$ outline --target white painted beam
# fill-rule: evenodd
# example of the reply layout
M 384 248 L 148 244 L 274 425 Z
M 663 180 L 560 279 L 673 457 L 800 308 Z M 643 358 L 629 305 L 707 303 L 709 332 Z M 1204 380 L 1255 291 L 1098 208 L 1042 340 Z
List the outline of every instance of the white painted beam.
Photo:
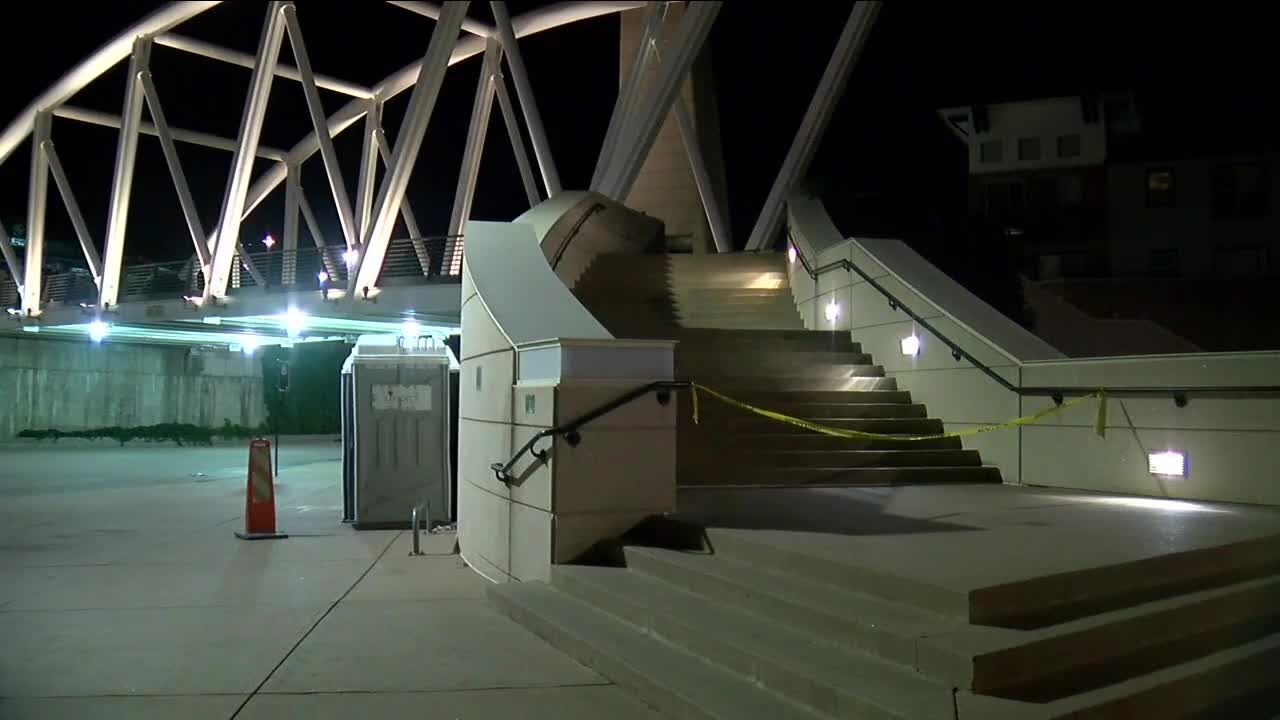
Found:
M 447 70 L 469 2 L 447 2 L 432 32 L 427 51 L 420 66 L 418 79 L 393 150 L 393 154 L 374 206 L 370 230 L 366 234 L 354 279 L 348 288 L 351 297 L 362 297 L 375 286 L 395 222 L 395 216 L 404 197 L 410 175 L 419 152 Z
M 448 236 L 455 237 L 461 235 L 464 224 L 469 219 L 490 118 L 494 91 L 494 80 L 502 54 L 501 47 L 496 39 L 491 39 L 486 48 L 474 100 L 460 174 L 448 229 Z M 462 243 L 454 242 L 452 256 L 442 265 L 442 272 L 449 274 L 454 266 L 460 264 L 460 252 Z
M 51 116 L 46 112 L 37 112 L 34 118 L 32 136 L 32 157 L 29 178 L 25 272 L 25 280 L 23 284 L 22 309 L 27 316 L 38 316 L 41 311 L 41 302 L 44 247 L 44 233 L 47 204 L 48 169 L 47 158 L 40 145 L 49 138 L 51 127 Z
M 255 152 L 261 132 L 275 67 L 283 39 L 284 28 L 282 3 L 273 2 L 269 5 L 258 49 L 257 56 L 243 113 L 218 227 L 211 272 L 205 290 L 205 299 L 225 297 L 245 204 Z
M 389 4 L 428 18 L 435 20 L 439 19 L 442 8 L 436 3 L 407 0 L 390 0 Z M 469 18 L 465 18 L 461 26 L 461 30 L 481 38 L 486 39 L 495 33 L 495 28 L 485 23 Z
M 120 116 L 109 113 L 64 105 L 52 111 L 53 116 L 106 127 L 119 128 L 123 125 Z M 170 134 L 175 141 L 234 152 L 237 146 L 236 140 L 207 133 L 180 128 L 169 128 Z M 283 162 L 289 155 L 285 151 L 260 145 L 256 150 L 256 156 Z M 159 136 L 158 129 L 154 123 L 141 122 L 138 127 L 138 131 L 152 136 Z
M 860 0 L 854 4 L 844 28 L 801 123 L 796 135 L 771 188 L 746 244 L 746 251 L 765 251 L 776 239 L 782 223 L 786 196 L 806 173 L 842 94 L 849 75 L 865 46 L 867 38 L 881 7 L 881 3 Z
M 171 134 L 150 73 L 144 71 L 140 77 L 143 90 L 165 158 L 178 196 L 181 208 L 206 281 L 212 258 L 204 230 Z
M 23 267 L 12 246 L 11 239 L 2 222 L 0 222 L 0 253 L 6 262 L 9 274 L 14 280 L 20 295 L 25 281 Z
M 156 44 L 199 55 L 211 59 L 248 68 L 254 68 L 255 60 L 254 55 L 223 47 L 215 44 L 193 38 L 172 33 L 164 33 L 153 38 Z M 334 77 L 321 74 L 314 74 L 315 85 L 321 88 L 356 98 L 373 98 L 372 89 Z M 275 69 L 276 76 L 296 81 L 301 81 L 301 73 L 299 68 L 279 63 Z
M 98 307 L 102 311 L 118 304 L 123 257 L 137 148 L 138 130 L 141 120 L 143 93 L 139 79 L 140 73 L 148 70 L 151 42 L 149 38 L 141 37 L 135 41 L 129 64 L 114 171 L 107 226 L 104 257 Z
M 520 51 L 517 39 L 505 2 L 493 1 L 491 6 L 497 25 L 497 35 L 501 42 L 516 90 L 517 97 L 528 128 L 535 154 L 548 196 L 553 196 L 561 191 L 561 184 L 534 95 Z
M 502 115 L 506 126 L 524 188 L 531 207 L 536 206 L 541 200 L 536 180 L 533 173 L 519 125 L 506 87 L 505 78 L 499 73 L 494 80 L 494 86 Z
M 84 219 L 82 212 L 71 187 L 52 140 L 45 140 L 40 144 L 70 218 L 87 264 L 94 277 L 95 284 L 101 286 L 103 269 L 102 262 Z
M 652 44 L 659 32 L 665 13 L 666 3 L 654 1 L 647 4 L 644 16 L 644 29 L 626 80 L 620 85 L 614 106 L 589 187 L 592 191 L 598 189 L 603 174 L 615 150 L 619 133 L 629 117 L 629 112 L 641 90 L 641 79 L 651 53 Z

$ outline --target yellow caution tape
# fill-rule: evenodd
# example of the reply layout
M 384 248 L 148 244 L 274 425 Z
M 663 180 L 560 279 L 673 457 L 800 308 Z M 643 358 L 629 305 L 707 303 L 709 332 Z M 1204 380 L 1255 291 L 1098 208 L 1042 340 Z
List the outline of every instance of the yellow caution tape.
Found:
M 1094 428 L 1099 437 L 1105 437 L 1106 413 L 1106 402 L 1105 389 L 1051 406 L 1033 414 L 1020 417 L 1000 423 L 981 426 L 964 430 L 930 435 L 910 436 L 859 431 L 823 425 L 751 405 L 694 382 L 691 386 L 693 418 L 695 425 L 700 421 L 698 393 L 702 392 L 726 404 L 769 419 L 825 435 L 850 439 L 869 439 L 899 441 L 914 441 L 966 437 L 997 430 L 1030 424 L 1046 417 L 1096 398 L 1099 402 Z

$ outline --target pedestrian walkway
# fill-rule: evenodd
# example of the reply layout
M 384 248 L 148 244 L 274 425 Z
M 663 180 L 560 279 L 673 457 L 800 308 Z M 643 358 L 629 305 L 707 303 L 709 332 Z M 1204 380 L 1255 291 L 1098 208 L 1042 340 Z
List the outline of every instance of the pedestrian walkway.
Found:
M 423 557 L 411 557 L 409 532 L 355 532 L 340 524 L 339 463 L 327 459 L 286 467 L 278 481 L 279 526 L 291 535 L 287 540 L 248 542 L 233 537 L 243 512 L 244 478 L 194 476 L 179 448 L 156 448 L 138 473 L 158 480 L 117 489 L 92 476 L 92 459 L 80 458 L 83 492 L 70 476 L 46 493 L 37 485 L 7 496 L 0 509 L 0 718 L 252 719 L 381 717 L 474 718 L 653 718 L 651 712 L 615 686 L 493 610 L 483 599 L 486 582 L 453 555 L 453 534 L 425 536 Z M 225 465 L 245 450 L 228 448 L 226 457 L 206 462 Z M 24 481 L 10 477 L 0 484 L 13 488 Z M 58 463 L 60 452 L 51 446 L 48 461 Z

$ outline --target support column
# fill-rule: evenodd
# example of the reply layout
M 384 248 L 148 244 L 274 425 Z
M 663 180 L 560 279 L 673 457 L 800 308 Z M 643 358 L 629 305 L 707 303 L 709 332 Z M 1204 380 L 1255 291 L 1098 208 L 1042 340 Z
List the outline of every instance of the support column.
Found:
M 521 108 L 530 133 L 535 154 L 549 198 L 561 191 L 561 184 L 531 86 L 505 2 L 492 1 L 491 5 L 503 50 L 506 56 Z
M 25 280 L 23 286 L 22 309 L 27 316 L 38 316 L 41 311 L 45 220 L 47 201 L 48 169 L 47 160 L 41 146 L 49 138 L 51 127 L 51 115 L 46 111 L 38 111 L 33 120 L 32 143 L 32 157 L 29 180 L 29 188 L 25 268 Z
M 733 248 L 727 223 L 725 222 L 718 198 L 687 104 L 683 98 L 677 98 L 674 111 L 679 131 L 685 147 L 689 162 L 717 252 L 723 253 L 732 252 Z
M 635 50 L 634 58 L 625 80 L 621 82 L 618 93 L 589 187 L 593 190 L 597 189 L 616 147 L 618 133 L 625 124 L 637 96 L 642 90 L 642 79 L 653 41 L 657 37 L 666 14 L 666 3 L 653 1 L 647 4 L 643 16 L 643 31 Z M 623 26 L 623 44 L 625 49 L 628 19 L 626 13 L 622 13 L 619 18 Z
M 541 199 L 528 157 L 524 142 L 505 83 L 505 78 L 499 73 L 494 82 L 495 90 L 521 177 L 523 185 L 531 207 L 537 205 Z
M 794 186 L 806 173 L 843 91 L 850 73 L 861 54 L 882 3 L 859 0 L 854 5 L 840 37 L 780 170 L 772 186 L 746 244 L 747 251 L 760 251 L 769 249 L 775 241 L 783 220 L 785 198 Z
M 477 86 L 457 189 L 447 234 L 454 239 L 450 256 L 442 266 L 441 273 L 456 274 L 460 272 L 462 243 L 455 238 L 462 234 L 464 224 L 469 218 L 490 116 L 494 91 L 493 83 L 501 53 L 499 43 L 493 37 L 487 42 L 479 80 Z
M 298 254 L 298 243 L 299 197 L 301 193 L 300 176 L 300 166 L 296 163 L 288 163 L 286 167 L 285 209 L 282 244 L 283 257 L 282 270 L 282 285 L 295 285 Z
M 144 36 L 136 39 L 133 46 L 126 82 L 124 105 L 121 115 L 121 125 L 115 163 L 106 237 L 102 280 L 100 284 L 99 309 L 104 310 L 117 305 L 120 286 L 123 255 L 136 154 L 139 127 L 141 116 L 143 93 L 139 80 L 140 73 L 148 70 L 151 39 Z
M 272 2 L 269 6 L 258 48 L 249 90 L 243 113 L 219 222 L 210 277 L 205 289 L 205 300 L 225 297 L 232 264 L 238 243 L 238 237 L 256 149 L 259 141 L 264 117 L 284 32 L 284 25 L 280 2 Z
M 618 147 L 602 177 L 600 192 L 623 203 L 640 171 L 641 165 L 652 147 L 660 129 L 685 81 L 694 62 L 701 50 L 714 20 L 722 6 L 722 2 L 697 2 L 688 6 L 670 43 L 671 51 L 666 57 L 658 75 L 637 106 L 635 117 L 621 132 Z
M 102 280 L 102 262 L 85 222 L 79 205 L 70 186 L 69 180 L 61 163 L 52 140 L 45 140 L 40 144 L 72 223 L 76 235 L 89 268 L 93 275 L 95 283 L 100 289 Z
M 349 249 L 358 248 L 360 241 L 349 196 L 347 192 L 332 139 L 327 130 L 327 118 L 323 108 L 300 26 L 297 20 L 295 4 L 286 3 L 281 10 L 298 68 L 307 106 L 315 132 L 320 152 L 346 244 Z
M 374 289 L 394 226 L 396 214 L 404 197 L 410 175 L 419 152 L 453 52 L 469 2 L 446 2 L 432 33 L 393 153 L 375 204 L 369 230 L 366 234 L 354 279 L 348 287 L 352 297 L 361 297 Z
M 358 242 L 362 243 L 369 226 L 375 190 L 376 171 L 379 155 L 378 138 L 381 128 L 382 103 L 375 99 L 370 99 L 366 111 L 356 196 L 355 218 L 358 232 Z
M 207 236 L 201 222 L 182 167 L 178 157 L 176 147 L 157 94 L 150 72 L 144 70 L 139 77 L 144 93 L 180 203 L 206 282 L 208 278 L 212 256 L 206 240 Z

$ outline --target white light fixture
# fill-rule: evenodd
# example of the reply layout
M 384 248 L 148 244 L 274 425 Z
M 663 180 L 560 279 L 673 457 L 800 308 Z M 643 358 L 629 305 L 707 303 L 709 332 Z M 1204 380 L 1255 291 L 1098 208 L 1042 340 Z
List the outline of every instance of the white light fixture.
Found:
M 291 338 L 296 338 L 306 326 L 306 314 L 295 307 L 290 307 L 282 317 L 282 323 L 287 334 Z
M 1152 452 L 1148 453 L 1149 474 L 1169 477 L 1185 477 L 1187 469 L 1186 456 L 1183 452 L 1168 450 L 1169 451 Z
M 326 283 L 329 279 L 329 275 L 326 271 L 322 270 L 317 273 L 317 280 L 322 284 Z
M 17 316 L 21 314 L 21 310 L 19 308 L 11 307 L 6 309 L 6 312 L 11 316 Z
M 214 325 L 220 325 L 222 320 L 221 316 L 206 316 L 201 319 L 203 324 Z
M 400 329 L 402 337 L 409 340 L 415 340 L 422 335 L 422 327 L 414 318 L 407 318 L 401 325 Z
M 902 338 L 900 342 L 901 350 L 902 354 L 906 356 L 918 356 L 921 345 L 919 338 L 915 334 Z
M 790 263 L 794 263 L 798 257 L 798 253 L 794 245 L 788 247 L 787 254 L 788 259 Z
M 246 355 L 253 355 L 260 345 L 260 339 L 255 334 L 244 334 L 241 339 L 240 350 Z
M 833 323 L 837 320 L 840 314 L 840 306 L 833 298 L 825 308 L 824 312 L 826 320 Z
M 109 324 L 99 319 L 97 319 L 89 323 L 87 330 L 89 338 L 95 343 L 101 343 L 109 333 Z
M 269 250 L 276 244 L 276 241 L 271 234 L 267 234 L 262 241 L 263 245 Z
M 359 251 L 355 249 L 349 249 L 343 252 L 342 257 L 344 262 L 349 269 L 356 265 L 359 258 Z

